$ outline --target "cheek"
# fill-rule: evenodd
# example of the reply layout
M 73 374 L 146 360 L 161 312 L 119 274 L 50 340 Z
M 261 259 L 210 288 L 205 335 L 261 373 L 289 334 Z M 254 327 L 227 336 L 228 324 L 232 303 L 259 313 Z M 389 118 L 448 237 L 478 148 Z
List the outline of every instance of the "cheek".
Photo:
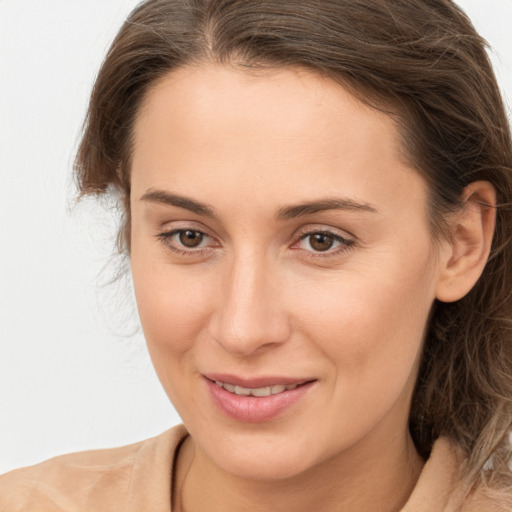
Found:
M 193 277 L 194 272 L 178 272 L 169 265 L 157 265 L 148 268 L 144 264 L 138 265 L 132 263 L 134 287 L 141 322 L 148 345 L 151 350 L 166 350 L 178 353 L 186 351 L 194 343 L 208 316 L 208 305 L 212 287 L 210 283 Z
M 313 340 L 329 365 L 336 399 L 344 402 L 349 400 L 351 409 L 360 404 L 361 414 L 367 414 L 368 406 L 385 409 L 390 407 L 407 385 L 416 367 L 434 294 L 430 277 L 421 258 L 408 265 L 395 257 L 387 259 L 374 266 L 366 266 L 362 272 L 347 272 L 342 275 L 329 277 L 322 285 L 305 286 L 307 294 L 295 293 L 295 308 L 302 314 L 296 319 L 308 339 Z
M 179 412 L 184 414 L 188 410 L 200 410 L 200 404 L 195 404 L 195 397 L 189 393 L 190 378 L 196 376 L 194 355 L 208 315 L 209 297 L 212 287 L 203 281 L 193 278 L 193 272 L 178 271 L 168 264 L 149 265 L 132 254 L 132 267 L 134 287 L 140 319 L 149 353 L 159 379 L 169 398 Z
M 165 378 L 164 373 L 181 360 L 196 340 L 208 314 L 208 303 L 212 288 L 211 283 L 203 279 L 198 279 L 198 273 L 193 265 L 178 266 L 170 264 L 169 257 L 165 249 L 147 236 L 135 217 L 132 226 L 131 270 L 138 311 L 146 342 L 156 370 L 161 380 Z

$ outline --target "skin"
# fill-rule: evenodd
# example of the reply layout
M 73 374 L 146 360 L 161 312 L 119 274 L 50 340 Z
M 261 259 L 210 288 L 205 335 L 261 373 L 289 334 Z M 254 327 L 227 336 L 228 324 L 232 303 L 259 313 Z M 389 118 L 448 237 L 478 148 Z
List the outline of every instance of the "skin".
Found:
M 457 239 L 433 244 L 426 215 L 427 187 L 419 173 L 409 167 L 403 157 L 394 120 L 363 104 L 339 85 L 304 70 L 287 69 L 252 77 L 236 69 L 207 64 L 182 68 L 166 76 L 149 93 L 135 122 L 131 198 L 131 259 L 134 285 L 141 321 L 153 363 L 164 388 L 190 433 L 179 453 L 172 510 L 226 512 L 238 510 L 279 511 L 398 511 L 410 495 L 423 465 L 406 428 L 427 319 L 435 297 L 454 301 L 468 291 L 482 270 L 488 250 L 483 234 L 492 236 L 493 216 L 476 206 L 455 220 Z M 213 403 L 202 375 L 211 372 L 251 377 L 274 375 L 315 379 L 309 391 L 287 411 L 264 423 L 244 423 L 226 416 Z M 306 202 L 344 198 L 344 207 L 278 217 L 278 211 Z M 213 216 L 189 209 L 190 203 L 166 204 L 164 194 L 184 197 L 207 206 Z M 203 232 L 198 248 L 185 248 L 175 229 Z M 474 197 L 492 200 L 492 189 L 484 185 L 467 192 L 468 204 L 475 205 Z M 320 252 L 311 233 L 333 233 L 332 246 Z

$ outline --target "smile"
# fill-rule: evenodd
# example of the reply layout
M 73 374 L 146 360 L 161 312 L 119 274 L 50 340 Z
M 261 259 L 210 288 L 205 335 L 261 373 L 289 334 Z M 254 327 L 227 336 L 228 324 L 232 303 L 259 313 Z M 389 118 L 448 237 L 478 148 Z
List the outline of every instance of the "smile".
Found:
M 289 390 L 293 390 L 297 388 L 299 384 L 295 384 L 287 385 L 281 384 L 256 388 L 249 388 L 226 383 L 219 381 L 215 381 L 215 384 L 231 393 L 241 396 L 245 396 L 264 397 L 279 394 L 285 391 Z
M 259 423 L 269 421 L 279 416 L 300 402 L 317 383 L 316 379 L 303 379 L 280 377 L 243 378 L 231 375 L 203 375 L 213 403 L 222 414 L 240 422 Z

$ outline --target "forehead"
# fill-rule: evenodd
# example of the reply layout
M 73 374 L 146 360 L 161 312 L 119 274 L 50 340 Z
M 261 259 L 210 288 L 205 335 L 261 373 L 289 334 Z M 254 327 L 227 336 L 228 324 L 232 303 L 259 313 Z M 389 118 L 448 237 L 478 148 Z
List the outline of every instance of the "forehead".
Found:
M 294 200 L 308 199 L 304 195 L 325 195 L 327 191 L 344 189 L 370 203 L 373 195 L 387 196 L 391 201 L 407 179 L 416 180 L 417 189 L 424 185 L 418 174 L 410 169 L 402 156 L 398 129 L 392 118 L 364 104 L 339 84 L 330 79 L 302 69 L 282 69 L 256 75 L 225 66 L 206 65 L 194 67 L 185 67 L 168 74 L 149 91 L 141 108 L 134 127 L 133 186 L 143 191 L 152 187 L 176 189 L 183 191 L 235 193 L 239 197 L 253 198 L 257 190 L 270 199 L 271 191 L 278 191 L 275 196 L 295 193 Z
M 294 68 L 247 72 L 242 69 L 218 65 L 183 66 L 168 74 L 149 90 L 141 107 L 135 126 L 136 140 L 140 142 L 144 135 L 148 120 L 171 133 L 174 129 L 185 135 L 190 130 L 200 136 L 199 129 L 213 137 L 213 128 L 237 138 L 265 139 L 269 142 L 276 139 L 311 139 L 318 143 L 329 132 L 333 138 L 344 135 L 337 130 L 357 115 L 357 126 L 351 125 L 353 135 L 380 132 L 380 138 L 385 135 L 382 146 L 394 151 L 399 144 L 394 120 L 382 113 L 370 108 L 333 80 L 305 69 Z M 173 117 L 179 118 L 179 129 L 174 122 Z

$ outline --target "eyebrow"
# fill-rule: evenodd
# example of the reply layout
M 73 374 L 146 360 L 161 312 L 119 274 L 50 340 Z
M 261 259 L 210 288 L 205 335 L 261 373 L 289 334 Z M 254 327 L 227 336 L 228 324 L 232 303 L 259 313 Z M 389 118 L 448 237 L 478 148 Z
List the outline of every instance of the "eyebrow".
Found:
M 333 210 L 356 211 L 362 211 L 374 213 L 378 213 L 377 209 L 370 204 L 365 202 L 359 202 L 346 198 L 327 198 L 325 199 L 317 200 L 296 205 L 280 208 L 276 216 L 276 220 L 287 220 L 324 211 Z
M 208 205 L 183 196 L 170 193 L 165 191 L 149 189 L 141 198 L 140 200 L 154 203 L 161 204 L 183 208 L 199 215 L 212 218 L 216 218 L 214 208 Z
M 282 221 L 300 217 L 324 211 L 333 210 L 356 211 L 363 211 L 373 213 L 378 213 L 377 209 L 370 204 L 365 202 L 359 202 L 346 198 L 326 198 L 290 206 L 282 207 L 278 210 L 275 216 L 277 221 Z M 188 210 L 198 215 L 211 218 L 216 218 L 217 216 L 213 207 L 184 196 L 179 195 L 160 190 L 149 189 L 140 199 L 144 201 L 178 207 Z

